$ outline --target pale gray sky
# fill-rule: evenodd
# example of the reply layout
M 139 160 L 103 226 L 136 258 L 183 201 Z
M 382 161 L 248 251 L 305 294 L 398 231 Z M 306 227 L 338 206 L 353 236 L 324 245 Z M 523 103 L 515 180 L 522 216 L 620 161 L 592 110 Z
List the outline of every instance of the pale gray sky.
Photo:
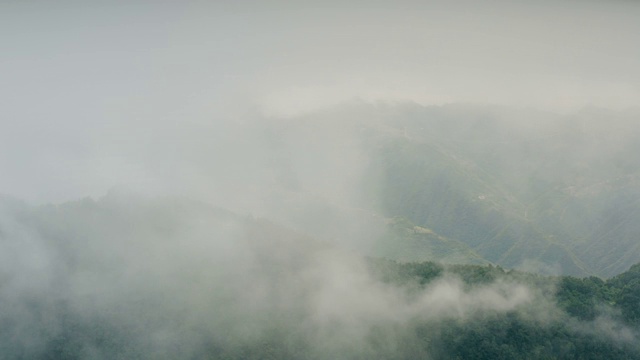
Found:
M 183 177 L 164 179 L 179 162 L 182 174 L 199 165 L 205 152 L 230 150 L 221 144 L 233 143 L 234 119 L 254 112 L 274 116 L 293 116 L 358 97 L 367 100 L 415 101 L 424 104 L 464 102 L 525 106 L 564 112 L 590 105 L 616 109 L 639 106 L 640 96 L 640 3 L 635 1 L 399 1 L 354 1 L 347 5 L 337 1 L 245 1 L 223 6 L 221 2 L 91 1 L 2 1 L 0 10 L 0 192 L 36 201 L 59 201 L 86 195 L 99 195 L 112 186 L 123 183 L 162 188 L 165 182 L 183 182 Z M 253 153 L 245 148 L 242 159 L 250 159 Z M 189 144 L 189 151 L 171 149 Z

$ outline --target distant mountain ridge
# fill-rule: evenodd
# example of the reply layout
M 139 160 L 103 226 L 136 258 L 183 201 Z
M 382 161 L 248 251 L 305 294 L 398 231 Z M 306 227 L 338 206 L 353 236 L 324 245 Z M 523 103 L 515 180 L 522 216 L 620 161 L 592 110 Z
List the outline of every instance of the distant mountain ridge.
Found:
M 240 133 L 247 137 L 246 142 L 257 143 L 261 153 L 254 156 L 247 151 L 247 161 L 221 169 L 226 180 L 217 182 L 210 192 L 222 194 L 220 206 L 239 212 L 233 199 L 242 198 L 241 204 L 258 205 L 245 211 L 321 241 L 336 243 L 364 255 L 385 257 L 403 261 L 441 261 L 453 263 L 490 264 L 549 274 L 610 277 L 624 271 L 640 260 L 640 155 L 640 111 L 618 112 L 589 108 L 568 116 L 526 109 L 468 105 L 424 106 L 413 104 L 376 104 L 353 102 L 296 118 L 282 119 L 261 119 L 241 125 Z M 249 172 L 233 173 L 234 168 L 252 168 Z
M 559 266 L 563 274 L 611 276 L 625 270 L 640 260 L 640 142 L 640 130 L 636 123 L 639 117 L 610 112 L 583 113 L 569 117 L 553 116 L 541 125 L 522 123 L 530 120 L 496 109 L 476 109 L 459 116 L 456 108 L 414 108 L 409 116 L 402 116 L 402 112 L 385 120 L 406 134 L 377 147 L 374 164 L 382 179 L 381 195 L 385 202 L 382 211 L 403 216 L 420 225 L 425 225 L 448 237 L 462 241 L 490 261 L 508 267 L 516 267 L 537 262 L 539 266 Z M 524 116 L 546 116 L 543 112 L 530 115 L 525 112 Z
M 355 102 L 288 121 L 289 128 L 280 127 L 280 139 L 301 141 L 313 132 L 315 144 L 325 140 L 330 154 L 334 134 L 339 140 L 351 136 L 367 160 L 358 187 L 361 207 L 381 218 L 401 217 L 458 244 L 464 244 L 471 251 L 464 261 L 474 263 L 479 255 L 485 261 L 507 267 L 558 274 L 612 276 L 625 270 L 640 260 L 640 158 L 640 118 L 638 111 L 619 112 L 588 108 L 568 116 L 527 109 L 469 105 L 425 106 L 414 104 L 371 104 Z M 429 250 L 421 258 L 416 246 L 415 233 L 412 241 L 387 246 L 408 246 L 414 249 L 390 249 L 386 256 L 411 253 L 413 259 L 434 260 Z M 305 148 L 291 147 L 290 152 L 302 152 Z M 317 174 L 322 174 L 323 164 L 318 164 Z M 296 179 L 295 169 L 288 177 Z

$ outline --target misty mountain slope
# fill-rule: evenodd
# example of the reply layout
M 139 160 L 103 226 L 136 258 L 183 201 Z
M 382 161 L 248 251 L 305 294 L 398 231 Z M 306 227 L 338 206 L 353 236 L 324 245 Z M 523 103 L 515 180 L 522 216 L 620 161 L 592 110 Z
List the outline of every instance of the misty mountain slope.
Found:
M 636 268 L 611 280 L 611 287 L 595 293 L 603 295 L 590 301 L 590 292 L 568 291 L 555 300 L 557 279 L 510 271 L 495 266 L 468 266 L 418 262 L 401 263 L 380 259 L 366 259 L 262 219 L 242 216 L 199 202 L 174 197 L 152 198 L 115 190 L 99 200 L 86 199 L 57 205 L 33 206 L 3 197 L 0 203 L 0 322 L 0 348 L 7 359 L 148 359 L 168 358 L 289 359 L 352 359 L 377 358 L 396 359 L 468 357 L 460 351 L 471 351 L 481 358 L 524 358 L 533 351 L 542 355 L 570 354 L 558 348 L 573 348 L 572 353 L 588 359 L 607 354 L 614 359 L 637 355 L 635 322 Z M 395 242 L 410 241 L 406 248 L 425 251 L 449 261 L 472 258 L 481 263 L 482 259 L 466 246 L 399 218 L 389 225 L 398 233 Z M 625 317 L 610 315 L 598 306 L 620 308 Z M 531 336 L 525 345 L 519 341 L 522 336 Z M 499 328 L 511 330 L 486 336 Z M 476 342 L 480 334 L 488 341 Z
M 487 260 L 500 265 L 579 275 L 590 274 L 610 276 L 640 261 L 635 226 L 638 222 L 637 202 L 640 197 L 640 161 L 636 155 L 640 148 L 637 112 L 615 112 L 588 108 L 570 115 L 561 115 L 539 111 L 501 107 L 461 105 L 426 107 L 414 104 L 370 104 L 355 102 L 287 121 L 296 128 L 286 135 L 302 141 L 306 135 L 302 128 L 323 130 L 314 134 L 316 143 L 323 140 L 330 146 L 334 142 L 329 134 L 340 134 L 338 144 L 349 144 L 350 154 L 359 154 L 345 163 L 353 166 L 342 170 L 359 179 L 359 186 L 353 186 L 350 195 L 357 194 L 356 206 L 388 218 L 400 216 L 446 237 L 465 243 Z M 319 163 L 316 172 L 333 173 Z M 314 151 L 318 153 L 329 151 L 319 146 Z M 295 165 L 289 175 L 296 178 Z M 292 146 L 288 151 L 297 152 L 299 148 Z
M 350 1 L 334 0 L 276 1 L 42 1 L 0 1 L 0 360 L 221 359 L 259 360 L 640 359 L 640 26 L 640 0 Z
M 464 242 L 488 260 L 509 267 L 522 266 L 525 261 L 559 265 L 566 274 L 585 274 L 584 267 L 560 244 L 554 243 L 533 223 L 524 218 L 525 207 L 509 192 L 485 172 L 457 157 L 446 154 L 427 145 L 406 143 L 398 148 L 390 147 L 384 148 L 378 158 L 378 164 L 372 165 L 381 169 L 380 192 L 385 202 L 382 206 L 388 215 L 395 214 L 406 217 L 414 222 L 431 228 L 447 237 Z
M 262 155 L 267 161 L 263 173 L 271 174 L 256 194 L 265 205 L 255 212 L 299 231 L 367 254 L 373 241 L 386 232 L 385 220 L 399 216 L 455 242 L 463 243 L 487 261 L 500 265 L 553 273 L 613 275 L 640 260 L 636 247 L 635 229 L 637 201 L 640 197 L 640 162 L 635 155 L 640 147 L 635 112 L 609 112 L 591 108 L 568 116 L 531 110 L 502 107 L 459 105 L 428 107 L 412 104 L 373 104 L 357 101 L 292 118 L 262 119 L 249 134 L 268 149 Z M 407 249 L 390 252 L 386 255 L 413 252 Z M 424 254 L 412 258 L 429 260 L 427 249 Z

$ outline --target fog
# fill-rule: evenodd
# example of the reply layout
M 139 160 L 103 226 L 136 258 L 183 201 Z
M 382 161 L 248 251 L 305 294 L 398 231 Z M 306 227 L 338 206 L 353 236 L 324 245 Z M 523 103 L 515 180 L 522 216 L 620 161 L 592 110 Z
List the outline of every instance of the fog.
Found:
M 446 119 L 489 118 L 507 123 L 504 140 L 516 133 L 550 141 L 549 157 L 559 148 L 567 162 L 607 164 L 611 157 L 634 147 L 640 99 L 640 6 L 633 1 L 491 2 L 334 2 L 242 1 L 227 5 L 204 1 L 167 2 L 133 1 L 123 3 L 18 1 L 0 1 L 0 298 L 3 327 L 0 340 L 15 358 L 39 357 L 68 340 L 80 358 L 190 358 L 204 355 L 242 357 L 242 351 L 285 344 L 290 355 L 304 354 L 310 358 L 408 358 L 421 348 L 415 330 L 420 323 L 437 333 L 440 321 L 465 321 L 489 314 L 517 313 L 542 323 L 562 313 L 539 289 L 503 281 L 470 288 L 454 275 L 445 274 L 429 285 L 384 283 L 371 273 L 362 255 L 376 255 L 371 241 L 380 237 L 390 220 L 378 211 L 383 201 L 373 163 L 378 140 L 429 137 L 410 126 L 419 111 Z M 592 323 L 575 323 L 574 330 L 634 343 L 638 334 L 604 315 Z M 558 135 L 559 122 L 593 135 L 597 147 Z M 548 172 L 548 180 L 577 176 L 560 163 L 536 164 L 536 172 Z M 495 169 L 515 168 L 521 148 L 503 146 Z M 526 188 L 521 171 L 510 179 L 506 170 L 502 179 L 515 189 Z M 478 142 L 476 127 L 464 135 L 457 131 L 455 141 Z M 595 184 L 586 182 L 566 191 L 589 193 Z M 622 156 L 624 167 L 635 167 L 633 156 Z M 554 265 L 523 261 L 531 269 Z M 611 170 L 605 166 L 593 169 L 599 175 Z
M 512 313 L 542 327 L 565 318 L 573 331 L 627 346 L 637 344 L 637 331 L 620 324 L 616 315 L 603 308 L 599 317 L 590 322 L 567 318 L 547 294 L 553 288 L 528 285 L 507 278 L 471 286 L 447 271 L 425 286 L 413 280 L 403 283 L 383 282 L 359 255 L 313 239 L 264 220 L 239 216 L 203 203 L 171 197 L 149 197 L 114 191 L 98 200 L 87 199 L 58 205 L 31 207 L 22 202 L 5 198 L 0 202 L 2 273 L 0 292 L 2 327 L 0 345 L 6 358 L 205 358 L 275 357 L 325 359 L 379 357 L 383 358 L 446 357 L 437 341 L 425 346 L 419 332 L 436 339 L 446 322 L 467 322 Z
M 356 98 L 368 101 L 414 101 L 427 106 L 461 102 L 529 107 L 570 113 L 587 105 L 616 109 L 637 106 L 640 99 L 637 36 L 640 31 L 637 3 L 626 1 L 505 2 L 496 0 L 485 4 L 461 1 L 445 4 L 436 2 L 362 3 L 312 2 L 238 2 L 231 5 L 196 1 L 183 3 L 135 1 L 117 4 L 65 1 L 57 3 L 2 1 L 0 40 L 3 44 L 0 92 L 3 107 L 1 142 L 2 191 L 38 203 L 69 200 L 88 195 L 99 196 L 117 184 L 131 184 L 145 188 L 192 188 L 192 182 L 208 182 L 222 171 L 202 171 L 200 160 L 210 156 L 210 164 L 235 161 L 215 157 L 222 152 L 250 159 L 262 150 L 235 128 L 241 120 L 259 116 L 288 117 L 315 111 Z M 168 174 L 179 161 L 181 179 Z M 229 152 L 226 145 L 240 143 Z
M 534 321 L 545 323 L 562 314 L 539 291 L 511 281 L 501 281 L 469 288 L 456 277 L 446 274 L 425 287 L 415 283 L 396 285 L 382 282 L 371 273 L 361 257 L 300 235 L 265 221 L 239 217 L 201 203 L 172 198 L 154 199 L 113 192 L 98 201 L 87 199 L 58 206 L 31 208 L 20 202 L 3 199 L 1 216 L 2 240 L 2 317 L 4 324 L 1 337 L 4 356 L 8 358 L 72 357 L 89 358 L 163 358 L 217 356 L 236 356 L 258 350 L 262 357 L 268 357 L 268 352 L 295 357 L 316 358 L 360 358 L 364 357 L 409 358 L 416 355 L 414 328 L 425 325 L 436 333 L 441 320 L 465 321 L 488 314 L 520 311 Z M 600 336 L 625 330 L 623 341 L 633 343 L 635 336 L 632 331 L 615 325 L 610 321 L 600 321 L 604 331 L 577 322 L 575 331 L 588 331 Z M 285 350 L 271 348 L 285 345 Z

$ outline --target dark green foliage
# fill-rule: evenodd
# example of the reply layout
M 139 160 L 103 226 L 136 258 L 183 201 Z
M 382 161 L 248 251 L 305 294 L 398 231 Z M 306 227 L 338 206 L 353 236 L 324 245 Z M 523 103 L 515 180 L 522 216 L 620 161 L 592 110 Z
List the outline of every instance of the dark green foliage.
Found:
M 583 320 L 592 320 L 598 315 L 601 308 L 606 305 L 611 306 L 619 311 L 621 321 L 631 325 L 640 325 L 640 264 L 633 266 L 626 272 L 606 281 L 596 277 L 581 278 L 569 277 L 561 277 L 556 296 L 559 305 L 570 315 Z
M 624 319 L 629 323 L 637 325 L 640 325 L 640 264 L 636 264 L 630 268 L 630 270 L 611 279 L 607 282 L 612 289 L 610 291 L 615 296 L 614 301 L 620 308 Z
M 581 278 L 569 277 L 554 278 L 512 271 L 506 272 L 501 267 L 464 265 L 444 266 L 433 263 L 409 263 L 403 264 L 382 260 L 371 260 L 373 267 L 383 270 L 401 284 L 412 278 L 422 284 L 427 284 L 446 271 L 459 277 L 469 286 L 473 287 L 491 283 L 498 279 L 516 281 L 541 290 L 545 297 L 567 313 L 546 322 L 536 322 L 516 311 L 503 314 L 489 312 L 466 320 L 454 319 L 443 321 L 436 326 L 420 325 L 414 331 L 430 345 L 431 356 L 436 359 L 640 359 L 640 348 L 636 343 L 599 334 L 593 321 L 598 317 L 618 313 L 617 320 L 638 332 L 638 310 L 640 306 L 640 264 L 633 267 L 627 272 L 607 281 L 594 277 Z M 556 292 L 544 292 L 544 287 L 557 282 Z
M 563 277 L 560 281 L 558 288 L 557 299 L 560 306 L 564 308 L 567 313 L 583 320 L 593 320 L 597 314 L 597 305 L 609 302 L 608 295 L 605 284 L 602 280 L 596 277 L 592 277 L 580 279 L 573 277 Z
M 633 359 L 640 355 L 632 346 L 619 346 L 606 339 L 580 334 L 572 331 L 562 323 L 558 322 L 542 326 L 521 318 L 516 313 L 509 313 L 503 316 L 462 322 L 450 321 L 442 325 L 443 331 L 437 340 L 436 359 L 503 359 L 507 360 L 518 359 Z

